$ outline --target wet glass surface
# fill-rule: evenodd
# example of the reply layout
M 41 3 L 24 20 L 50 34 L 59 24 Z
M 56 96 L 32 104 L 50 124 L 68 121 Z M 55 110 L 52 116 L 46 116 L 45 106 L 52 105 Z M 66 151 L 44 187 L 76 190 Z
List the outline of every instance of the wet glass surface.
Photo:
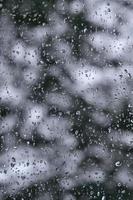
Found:
M 82 0 L 55 0 L 0 0 L 0 200 L 133 200 L 133 194 L 133 91 L 132 87 L 133 61 L 133 2 L 125 0 Z

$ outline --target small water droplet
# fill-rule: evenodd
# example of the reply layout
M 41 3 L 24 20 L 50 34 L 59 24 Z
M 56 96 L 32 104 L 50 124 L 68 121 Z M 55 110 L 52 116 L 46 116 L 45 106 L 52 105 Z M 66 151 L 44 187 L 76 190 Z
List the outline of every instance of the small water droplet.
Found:
M 106 197 L 104 195 L 101 200 L 106 200 Z
M 97 192 L 97 196 L 100 196 L 100 192 Z
M 121 166 L 121 162 L 119 161 L 118 160 L 115 164 L 116 168 L 117 167 Z

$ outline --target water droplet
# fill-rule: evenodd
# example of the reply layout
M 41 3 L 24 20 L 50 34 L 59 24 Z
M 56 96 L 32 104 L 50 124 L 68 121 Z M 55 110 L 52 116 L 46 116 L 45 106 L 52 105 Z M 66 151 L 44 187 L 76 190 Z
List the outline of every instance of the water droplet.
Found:
M 121 162 L 119 161 L 118 160 L 115 164 L 116 168 L 117 167 L 121 166 Z
M 106 197 L 104 195 L 101 200 L 106 200 Z
M 100 196 L 100 192 L 97 192 L 97 196 Z

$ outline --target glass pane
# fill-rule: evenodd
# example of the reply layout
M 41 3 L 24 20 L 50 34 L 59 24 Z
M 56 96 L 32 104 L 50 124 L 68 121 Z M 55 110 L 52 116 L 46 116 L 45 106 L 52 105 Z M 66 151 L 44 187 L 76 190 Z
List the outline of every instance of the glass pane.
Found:
M 133 200 L 133 157 L 132 153 L 133 149 L 133 82 L 132 78 L 133 70 L 133 2 L 130 0 L 81 0 L 44 0 L 0 0 L 0 200 L 107 200 Z

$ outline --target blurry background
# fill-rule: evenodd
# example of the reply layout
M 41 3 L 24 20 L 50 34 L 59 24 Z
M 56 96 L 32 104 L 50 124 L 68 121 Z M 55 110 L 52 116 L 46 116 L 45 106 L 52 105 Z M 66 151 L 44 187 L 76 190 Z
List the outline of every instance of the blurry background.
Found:
M 133 71 L 133 4 L 132 0 L 113 0 L 109 1 L 105 0 L 31 0 L 0 0 L 0 200 L 92 200 L 133 200 L 133 93 L 133 81 L 132 77 Z

